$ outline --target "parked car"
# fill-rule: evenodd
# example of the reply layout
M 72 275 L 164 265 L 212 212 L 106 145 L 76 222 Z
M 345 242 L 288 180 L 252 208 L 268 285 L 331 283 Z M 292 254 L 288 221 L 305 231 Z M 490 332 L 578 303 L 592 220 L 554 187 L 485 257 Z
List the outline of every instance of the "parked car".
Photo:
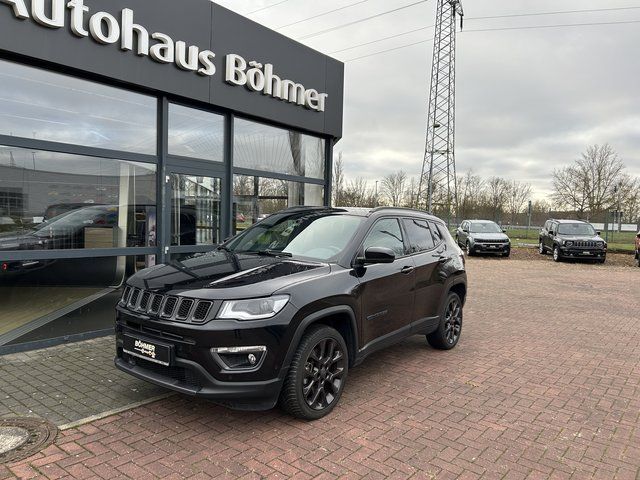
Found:
M 499 254 L 509 258 L 511 246 L 510 240 L 503 229 L 493 221 L 485 220 L 464 220 L 457 229 L 455 235 L 457 244 L 464 249 L 468 256 L 478 253 L 486 253 Z
M 635 243 L 635 257 L 637 266 L 640 267 L 640 229 L 639 229 L 636 236 Z
M 539 254 L 552 253 L 554 261 L 558 262 L 568 258 L 577 259 L 590 259 L 602 264 L 606 261 L 607 244 L 600 236 L 600 232 L 597 232 L 591 224 L 583 221 L 550 219 L 546 221 L 539 235 Z
M 421 211 L 383 207 L 370 210 L 317 207 L 294 207 L 274 214 L 220 245 L 214 252 L 196 255 L 182 261 L 159 265 L 136 273 L 126 283 L 116 314 L 116 366 L 133 376 L 186 394 L 204 397 L 236 409 L 269 409 L 278 404 L 292 415 L 309 420 L 321 418 L 334 408 L 344 389 L 349 369 L 361 363 L 369 354 L 415 334 L 425 335 L 429 344 L 438 349 L 452 349 L 460 339 L 467 288 L 464 257 L 442 221 Z

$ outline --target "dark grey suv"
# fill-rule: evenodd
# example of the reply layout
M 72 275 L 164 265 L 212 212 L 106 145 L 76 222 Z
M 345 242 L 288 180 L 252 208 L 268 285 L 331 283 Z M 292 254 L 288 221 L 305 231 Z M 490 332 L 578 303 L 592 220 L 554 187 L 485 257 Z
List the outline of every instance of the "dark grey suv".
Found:
M 592 259 L 599 263 L 605 263 L 607 251 L 607 244 L 590 223 L 576 220 L 563 220 L 551 219 L 546 221 L 539 235 L 539 254 L 552 253 L 554 261 L 559 262 L 565 259 Z
M 116 313 L 116 367 L 132 375 L 183 393 L 204 397 L 234 408 L 267 409 L 278 403 L 291 414 L 306 419 L 318 419 L 332 410 L 342 394 L 349 369 L 362 362 L 371 353 L 415 334 L 425 335 L 429 344 L 438 349 L 452 349 L 461 337 L 462 311 L 467 291 L 464 257 L 441 220 L 419 211 L 387 208 L 364 210 L 298 207 L 271 215 L 218 247 L 216 251 L 142 270 L 128 280 Z

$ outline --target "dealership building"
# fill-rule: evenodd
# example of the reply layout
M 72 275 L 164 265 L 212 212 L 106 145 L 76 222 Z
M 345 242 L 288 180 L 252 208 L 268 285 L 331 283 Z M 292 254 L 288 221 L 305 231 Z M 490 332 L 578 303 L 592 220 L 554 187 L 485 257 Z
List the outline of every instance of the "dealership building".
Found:
M 113 333 L 114 309 L 125 278 L 138 269 L 215 249 L 216 244 L 279 209 L 299 205 L 325 205 L 329 203 L 333 146 L 342 133 L 343 64 L 206 0 L 0 0 L 0 307 L 0 355 Z

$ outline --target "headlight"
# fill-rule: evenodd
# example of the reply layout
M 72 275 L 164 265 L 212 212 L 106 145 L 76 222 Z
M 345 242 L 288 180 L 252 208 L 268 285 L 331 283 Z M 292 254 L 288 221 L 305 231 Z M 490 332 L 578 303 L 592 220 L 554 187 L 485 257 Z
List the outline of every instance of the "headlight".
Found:
M 289 299 L 289 295 L 278 295 L 273 297 L 228 301 L 224 302 L 217 317 L 221 319 L 253 320 L 264 319 L 272 317 L 281 311 L 287 303 Z

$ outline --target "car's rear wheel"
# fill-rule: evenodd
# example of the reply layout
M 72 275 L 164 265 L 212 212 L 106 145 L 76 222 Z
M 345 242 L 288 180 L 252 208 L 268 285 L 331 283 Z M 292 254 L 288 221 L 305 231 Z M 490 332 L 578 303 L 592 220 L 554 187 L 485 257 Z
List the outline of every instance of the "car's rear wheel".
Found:
M 427 340 L 430 345 L 437 349 L 447 350 L 456 346 L 460 337 L 462 327 L 463 313 L 463 308 L 461 299 L 455 292 L 450 292 L 446 300 L 444 311 L 442 312 L 439 324 L 437 330 L 431 333 L 426 335 Z
M 559 262 L 563 259 L 562 258 L 559 247 L 556 244 L 553 249 L 553 259 L 555 262 Z
M 328 326 L 321 325 L 312 328 L 303 336 L 297 349 L 284 382 L 280 396 L 279 403 L 282 408 L 293 416 L 307 420 L 313 420 L 321 418 L 331 412 L 338 402 L 344 388 L 348 372 L 348 353 L 345 341 L 338 331 Z

